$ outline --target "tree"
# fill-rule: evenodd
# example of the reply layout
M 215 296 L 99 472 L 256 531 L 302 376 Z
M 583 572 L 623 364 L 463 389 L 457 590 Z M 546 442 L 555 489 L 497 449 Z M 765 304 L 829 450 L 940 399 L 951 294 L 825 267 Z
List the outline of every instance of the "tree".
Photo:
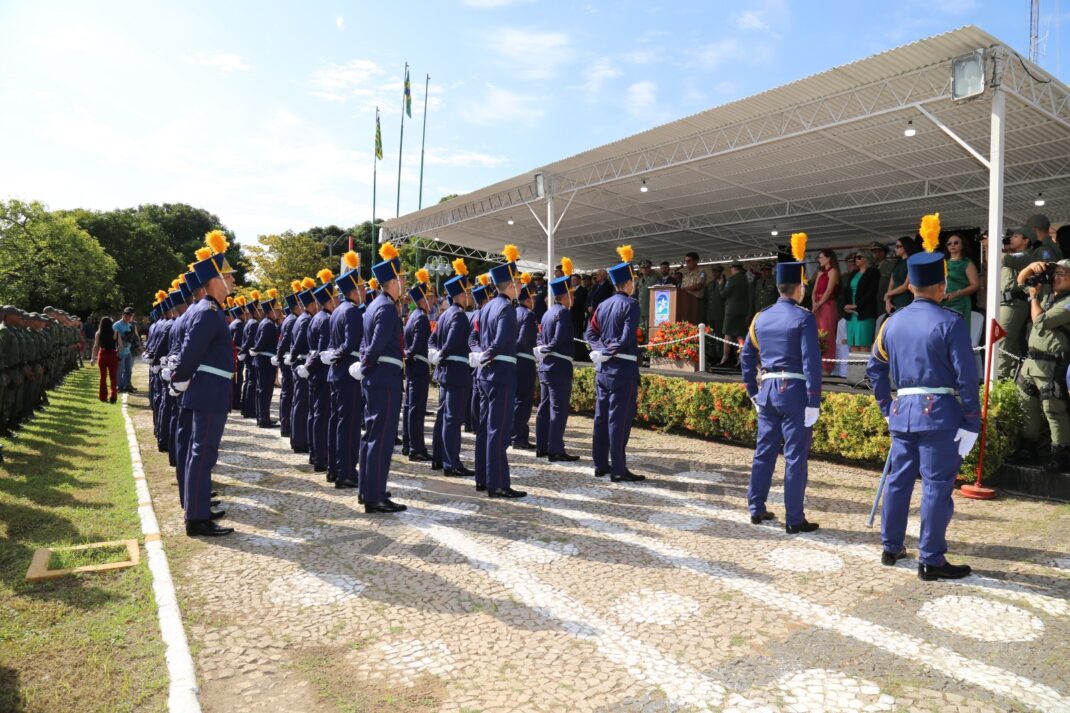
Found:
M 187 270 L 187 264 L 193 260 L 192 254 L 185 261 L 171 249 L 167 238 L 160 226 L 150 220 L 147 215 L 134 208 L 100 212 L 78 209 L 68 213 L 81 227 L 96 239 L 117 264 L 116 284 L 119 302 L 124 305 L 132 305 L 140 311 L 146 310 L 153 300 L 154 291 L 166 287 L 178 274 Z
M 222 229 L 227 236 L 230 246 L 226 253 L 227 260 L 234 269 L 236 282 L 240 284 L 244 283 L 247 266 L 241 247 L 236 241 L 234 234 L 226 227 L 218 217 L 203 209 L 180 203 L 178 204 L 143 204 L 136 210 L 162 230 L 171 249 L 186 263 L 192 260 L 196 249 L 203 247 L 205 234 L 214 229 Z
M 85 315 L 94 310 L 115 308 L 117 293 L 114 282 L 118 267 L 115 261 L 91 235 L 81 228 L 72 216 L 49 213 L 41 203 L 12 200 L 8 202 L 0 201 L 0 303 L 13 304 L 29 310 L 39 311 L 49 305 Z
M 254 275 L 264 289 L 275 287 L 281 295 L 290 294 L 290 281 L 307 276 L 314 277 L 319 270 L 326 267 L 337 273 L 339 266 L 338 257 L 330 258 L 323 243 L 313 238 L 307 233 L 295 233 L 288 231 L 281 234 L 263 235 L 258 237 L 258 245 L 248 247 L 247 251 Z

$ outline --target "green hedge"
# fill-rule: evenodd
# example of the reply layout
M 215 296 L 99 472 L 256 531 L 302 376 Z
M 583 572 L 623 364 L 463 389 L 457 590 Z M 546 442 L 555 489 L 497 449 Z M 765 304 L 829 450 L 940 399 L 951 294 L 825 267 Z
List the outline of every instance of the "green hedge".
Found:
M 753 447 L 756 437 L 756 413 L 741 383 L 690 382 L 682 378 L 643 374 L 640 383 L 636 421 L 661 430 L 684 430 L 705 438 Z M 837 460 L 882 467 L 890 445 L 890 439 L 884 419 L 871 393 L 825 393 L 822 398 L 821 416 L 814 427 L 811 453 Z M 993 384 L 990 398 L 985 470 L 986 478 L 994 473 L 1007 455 L 1016 448 L 1022 412 L 1017 390 L 1011 380 Z M 594 371 L 590 368 L 576 368 L 570 408 L 577 412 L 593 412 L 595 399 Z M 973 480 L 979 451 L 976 446 L 962 465 L 959 478 Z

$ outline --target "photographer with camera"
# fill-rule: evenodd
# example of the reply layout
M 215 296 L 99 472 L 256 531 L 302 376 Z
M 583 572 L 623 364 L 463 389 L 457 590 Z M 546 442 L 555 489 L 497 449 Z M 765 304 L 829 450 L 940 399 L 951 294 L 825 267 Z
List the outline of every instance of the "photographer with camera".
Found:
M 1025 351 L 1026 333 L 1030 318 L 1030 309 L 1027 293 L 1018 283 L 1018 274 L 1031 263 L 1033 257 L 1029 249 L 1029 240 L 1027 228 L 1014 228 L 1003 240 L 1004 251 L 1000 279 L 1000 294 L 999 323 L 1006 333 L 999 356 L 998 367 L 998 378 L 1003 379 L 1014 378 Z
M 1064 471 L 1070 462 L 1070 422 L 1068 418 L 1064 377 L 1070 357 L 1070 260 L 1061 260 L 1055 263 L 1039 261 L 1031 263 L 1019 273 L 1016 283 L 1027 291 L 1033 326 L 1028 339 L 1027 355 L 1018 377 L 1018 387 L 1022 399 L 1024 415 L 1022 444 L 1012 461 L 1022 464 L 1032 462 L 1038 446 L 1041 415 L 1048 421 L 1051 438 L 1051 455 L 1043 467 L 1050 472 Z

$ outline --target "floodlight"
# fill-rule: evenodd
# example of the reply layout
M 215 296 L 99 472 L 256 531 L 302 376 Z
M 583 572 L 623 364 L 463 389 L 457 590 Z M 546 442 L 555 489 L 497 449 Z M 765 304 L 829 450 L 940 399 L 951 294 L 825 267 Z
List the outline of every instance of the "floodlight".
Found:
M 970 54 L 961 56 L 952 60 L 952 99 L 957 101 L 977 96 L 983 93 L 985 89 L 985 79 L 984 56 L 983 50 L 978 50 Z

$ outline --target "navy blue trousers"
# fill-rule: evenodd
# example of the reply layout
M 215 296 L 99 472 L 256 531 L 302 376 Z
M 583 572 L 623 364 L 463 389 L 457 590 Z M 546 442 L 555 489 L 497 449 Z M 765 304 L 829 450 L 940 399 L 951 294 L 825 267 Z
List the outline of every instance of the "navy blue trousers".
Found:
M 421 362 L 416 361 L 414 366 L 406 371 L 406 392 L 403 421 L 403 449 L 413 453 L 426 453 L 427 449 L 424 431 L 424 425 L 430 382 L 430 376 L 427 366 Z
M 211 488 L 211 472 L 217 461 L 218 451 L 228 414 L 205 411 L 192 411 L 190 447 L 185 470 L 185 487 L 184 504 L 186 521 L 210 519 Z
M 482 394 L 476 382 L 475 372 L 473 372 L 473 383 L 465 417 L 465 423 L 466 429 L 470 432 L 477 432 L 479 426 L 481 414 L 481 404 Z
M 149 385 L 149 394 L 153 420 L 153 428 L 154 436 L 157 436 L 158 420 L 158 403 L 161 379 L 158 374 L 152 374 L 150 366 Z
M 565 447 L 563 438 L 567 423 L 572 389 L 572 377 L 547 378 L 540 374 L 540 400 L 536 416 L 536 451 L 557 455 L 565 454 Z
M 232 383 L 232 395 L 231 410 L 240 410 L 242 406 L 242 399 L 244 392 L 244 380 L 243 376 L 244 368 L 244 362 L 235 361 L 236 366 Z
M 271 422 L 271 405 L 274 391 L 276 376 L 276 368 L 270 362 L 270 357 L 259 357 L 254 357 L 262 362 L 256 366 L 257 381 L 256 388 L 256 415 L 258 423 L 265 424 Z
M 516 395 L 511 432 L 511 443 L 525 443 L 530 441 L 530 430 L 529 423 L 534 401 L 534 395 L 536 379 L 536 363 L 520 356 L 517 365 Z
M 339 381 L 331 382 L 333 402 L 335 457 L 332 463 L 332 469 L 337 479 L 347 481 L 358 481 L 357 465 L 360 457 L 361 441 L 361 432 L 364 416 L 364 406 L 361 383 L 347 376 Z
M 461 381 L 440 386 L 439 397 L 439 404 L 436 416 L 432 440 L 432 457 L 433 461 L 442 463 L 445 469 L 461 468 L 463 464 L 460 457 L 461 439 L 461 430 L 464 423 L 470 400 L 471 381 Z
M 360 445 L 359 474 L 359 490 L 366 503 L 382 502 L 385 498 L 386 486 L 397 433 L 402 397 L 402 378 L 399 371 L 396 382 L 384 385 L 372 386 L 362 382 L 364 402 L 364 433 Z
M 293 449 L 303 449 L 309 446 L 309 380 L 298 375 L 294 370 L 291 419 L 290 444 Z
M 785 524 L 791 526 L 801 524 L 804 520 L 804 499 L 808 476 L 808 459 L 812 430 L 804 426 L 804 409 L 783 413 L 771 403 L 760 408 L 757 419 L 758 431 L 748 493 L 749 512 L 753 515 L 762 515 L 766 510 L 766 503 L 777 458 L 783 444 L 785 467 L 784 490 Z
M 313 375 L 309 380 L 309 392 L 311 416 L 310 435 L 310 459 L 315 466 L 325 466 L 329 465 L 328 432 L 328 423 L 331 409 L 330 394 L 325 375 L 321 370 L 319 374 Z
M 925 564 L 937 566 L 944 564 L 947 549 L 946 532 L 954 511 L 953 493 L 956 476 L 961 464 L 955 439 L 956 429 L 919 432 L 893 432 L 889 457 L 891 461 L 882 508 L 882 538 L 885 551 L 897 552 L 903 548 L 910 502 L 916 477 L 920 470 L 922 481 L 922 492 L 920 510 L 919 560 Z
M 248 355 L 244 363 L 246 371 L 243 387 L 241 407 L 241 415 L 247 417 L 256 418 L 256 400 L 257 378 L 255 361 L 257 357 Z
M 481 392 L 481 416 L 476 441 L 476 484 L 486 484 L 488 490 L 509 488 L 511 484 L 507 451 L 514 415 L 516 382 L 496 383 L 477 378 L 476 384 Z
M 170 430 L 171 417 L 175 399 L 166 390 L 160 399 L 159 408 L 157 434 L 157 441 L 159 449 L 168 451 L 170 464 L 174 466 L 173 456 L 170 452 L 171 428 Z
M 280 372 L 279 413 L 280 429 L 281 435 L 289 437 L 291 430 L 291 417 L 293 386 L 294 375 L 292 368 L 280 362 L 279 368 Z
M 630 376 L 608 375 L 598 371 L 596 375 L 596 398 L 593 435 L 592 453 L 594 465 L 597 470 L 609 472 L 613 476 L 623 476 L 626 471 L 626 450 L 635 413 L 638 384 L 638 378 Z
M 185 472 L 189 455 L 189 450 L 192 433 L 193 410 L 179 407 L 176 422 L 176 429 L 174 443 L 176 477 L 180 500 L 180 504 L 184 505 L 185 489 Z

